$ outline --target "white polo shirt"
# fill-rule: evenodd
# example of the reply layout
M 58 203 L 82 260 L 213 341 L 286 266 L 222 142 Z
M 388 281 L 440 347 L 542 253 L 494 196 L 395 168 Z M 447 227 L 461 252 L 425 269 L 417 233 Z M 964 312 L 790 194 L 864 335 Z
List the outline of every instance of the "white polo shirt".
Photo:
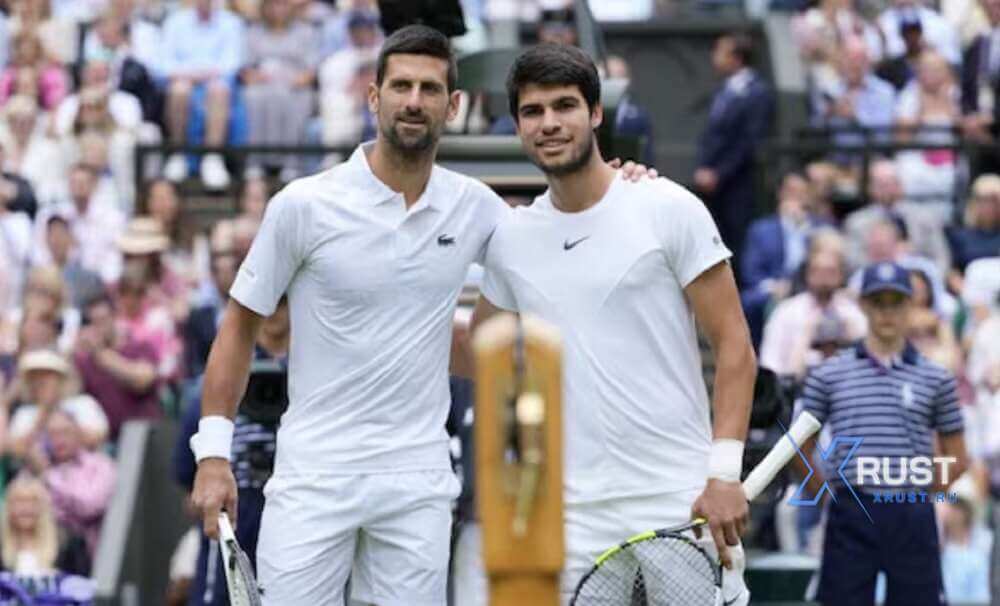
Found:
M 286 290 L 290 307 L 289 408 L 282 418 L 277 443 L 275 474 L 343 474 L 436 469 L 450 469 L 446 421 L 450 402 L 448 375 L 452 322 L 457 299 L 470 264 L 481 261 L 486 245 L 501 216 L 510 211 L 504 202 L 484 184 L 435 165 L 423 196 L 407 211 L 402 195 L 391 190 L 371 172 L 362 146 L 358 148 L 347 162 L 322 173 L 292 182 L 270 201 L 260 230 L 229 293 L 237 302 L 263 316 L 271 315 Z
M 683 289 L 706 270 L 731 256 L 703 203 L 682 187 L 665 179 L 630 183 L 617 176 L 605 196 L 595 205 L 579 213 L 564 213 L 553 206 L 548 191 L 528 207 L 519 207 L 496 229 L 487 254 L 483 294 L 498 307 L 536 315 L 560 328 L 563 338 L 564 390 L 564 478 L 567 504 L 686 490 L 704 486 L 711 443 L 710 408 L 703 377 L 694 319 Z

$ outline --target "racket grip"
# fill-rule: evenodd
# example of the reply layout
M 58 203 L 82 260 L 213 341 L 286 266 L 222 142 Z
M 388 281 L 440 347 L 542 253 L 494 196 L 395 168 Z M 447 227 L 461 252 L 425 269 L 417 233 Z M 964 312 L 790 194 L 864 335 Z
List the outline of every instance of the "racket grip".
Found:
M 819 421 L 807 411 L 803 411 L 789 429 L 786 436 L 782 437 L 768 453 L 765 457 L 751 472 L 743 482 L 743 487 L 748 501 L 751 501 L 759 495 L 792 458 L 796 453 L 797 449 L 817 431 L 821 425 Z

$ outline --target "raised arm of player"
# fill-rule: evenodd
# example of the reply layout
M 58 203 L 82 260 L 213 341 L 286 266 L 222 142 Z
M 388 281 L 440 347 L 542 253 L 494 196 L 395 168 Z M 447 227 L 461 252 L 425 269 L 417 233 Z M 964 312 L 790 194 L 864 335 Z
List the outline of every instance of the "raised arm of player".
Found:
M 219 415 L 233 420 L 247 386 L 255 341 L 262 317 L 230 298 L 222 322 L 208 358 L 203 385 L 202 402 L 202 418 Z M 224 507 L 235 525 L 237 492 L 236 484 L 229 460 L 220 456 L 201 459 L 196 473 L 192 495 L 192 502 L 202 514 L 204 531 L 212 539 L 218 538 L 218 518 L 220 510 Z
M 699 326 L 706 336 L 712 348 L 716 369 L 713 394 L 713 439 L 745 441 L 748 428 L 756 370 L 756 361 L 731 268 L 728 263 L 722 262 L 705 271 L 690 283 L 685 290 Z M 732 482 L 710 477 L 702 494 L 695 502 L 692 509 L 693 516 L 706 518 L 723 564 L 730 567 L 730 560 L 726 545 L 736 545 L 745 530 L 748 519 L 748 504 L 738 477 Z

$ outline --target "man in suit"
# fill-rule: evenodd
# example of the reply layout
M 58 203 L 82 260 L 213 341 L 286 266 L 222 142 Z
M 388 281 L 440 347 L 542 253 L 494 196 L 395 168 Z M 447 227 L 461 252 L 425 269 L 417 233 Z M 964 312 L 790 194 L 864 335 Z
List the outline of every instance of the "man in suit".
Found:
M 765 312 L 768 306 L 776 304 L 791 294 L 793 283 L 807 255 L 808 241 L 813 231 L 828 223 L 812 213 L 810 185 L 802 174 L 790 171 L 783 177 L 778 194 L 777 213 L 753 221 L 748 231 L 741 261 L 741 300 L 755 347 L 759 345 L 763 329 Z
M 961 75 L 961 106 L 963 117 L 962 126 L 964 136 L 980 143 L 991 143 L 997 139 L 1000 107 L 996 100 L 1000 92 L 1000 0 L 979 0 L 990 23 L 991 29 L 976 36 L 964 54 Z M 1000 154 L 985 152 L 978 160 L 977 172 L 995 172 L 1000 169 Z
M 746 228 L 753 213 L 754 206 L 753 185 L 753 152 L 770 129 L 774 103 L 771 89 L 751 67 L 754 51 L 752 39 L 744 34 L 726 34 L 716 41 L 712 56 L 713 67 L 726 79 L 723 85 L 713 98 L 707 124 L 700 141 L 697 160 L 697 168 L 693 176 L 694 186 L 706 202 L 719 228 L 723 240 L 732 251 L 741 251 Z
M 872 262 L 866 247 L 869 232 L 878 224 L 887 220 L 894 223 L 909 242 L 912 253 L 932 261 L 941 276 L 950 268 L 950 252 L 944 234 L 943 225 L 935 212 L 916 203 L 903 200 L 903 194 L 896 166 L 891 160 L 879 160 L 872 163 L 869 170 L 868 205 L 849 214 L 844 223 L 844 231 L 848 242 L 847 251 L 849 264 L 853 268 L 859 268 Z

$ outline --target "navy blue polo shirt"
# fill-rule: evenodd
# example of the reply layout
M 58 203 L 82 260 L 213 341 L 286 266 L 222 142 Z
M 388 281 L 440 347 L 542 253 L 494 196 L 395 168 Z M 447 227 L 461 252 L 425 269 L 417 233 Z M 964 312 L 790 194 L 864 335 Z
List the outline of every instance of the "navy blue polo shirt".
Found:
M 922 356 L 911 344 L 907 343 L 902 353 L 886 367 L 868 352 L 862 340 L 855 345 L 845 349 L 812 370 L 807 376 L 802 396 L 803 407 L 831 430 L 835 446 L 825 462 L 832 487 L 843 483 L 835 472 L 850 453 L 853 444 L 836 438 L 862 438 L 861 443 L 844 469 L 844 475 L 856 489 L 861 487 L 856 476 L 858 456 L 888 457 L 891 477 L 900 477 L 900 457 L 934 456 L 933 433 L 947 434 L 963 430 L 963 421 L 956 391 L 956 380 L 952 373 Z M 891 487 L 897 489 L 916 488 L 909 484 Z

